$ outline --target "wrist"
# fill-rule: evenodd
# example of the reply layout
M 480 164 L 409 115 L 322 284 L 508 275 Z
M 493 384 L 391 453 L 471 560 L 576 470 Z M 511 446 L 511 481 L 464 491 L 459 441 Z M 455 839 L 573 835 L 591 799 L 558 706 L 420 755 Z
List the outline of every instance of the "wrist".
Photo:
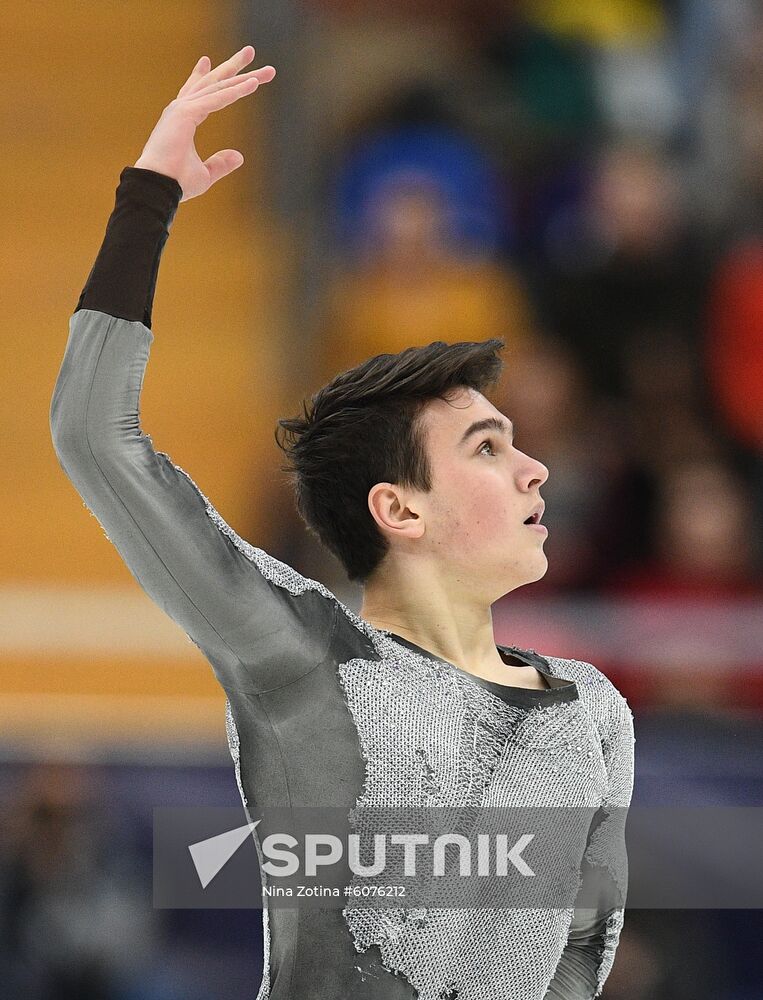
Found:
M 160 174 L 161 176 L 169 178 L 177 183 L 179 183 L 175 177 L 159 164 L 143 157 L 139 157 L 137 161 L 133 165 L 134 168 L 149 170 L 151 172 Z
M 124 168 L 120 176 L 120 188 L 124 187 L 132 191 L 139 190 L 143 198 L 149 197 L 148 192 L 153 192 L 150 196 L 152 200 L 158 198 L 164 203 L 167 199 L 162 197 L 159 192 L 165 192 L 169 197 L 166 209 L 172 208 L 176 210 L 178 205 L 183 198 L 183 190 L 178 180 L 170 174 L 157 170 L 155 166 L 150 166 L 148 161 L 141 158 L 132 166 Z M 137 169 L 139 173 L 133 173 Z

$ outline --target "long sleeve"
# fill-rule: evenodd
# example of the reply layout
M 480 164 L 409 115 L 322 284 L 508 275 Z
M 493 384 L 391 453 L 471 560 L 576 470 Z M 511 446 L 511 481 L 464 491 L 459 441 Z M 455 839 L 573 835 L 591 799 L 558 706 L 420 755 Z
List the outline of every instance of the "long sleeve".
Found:
M 159 260 L 181 193 L 176 180 L 152 171 L 128 167 L 123 170 L 104 241 L 69 325 L 69 336 L 50 406 L 51 437 L 61 467 L 147 594 L 178 624 L 209 659 L 222 686 L 256 694 L 283 685 L 309 671 L 324 657 L 336 619 L 336 599 L 321 585 L 240 538 L 222 518 L 187 473 L 154 448 L 150 437 L 140 429 L 139 402 L 153 335 L 148 326 Z
M 143 323 L 147 328 L 151 328 L 151 313 L 160 259 L 182 195 L 182 188 L 174 178 L 145 168 L 125 167 L 121 173 L 114 209 L 108 222 L 103 243 L 81 294 L 75 311 L 88 309 Z
M 608 777 L 607 797 L 593 819 L 581 870 L 581 901 L 588 904 L 575 909 L 566 944 L 544 1000 L 592 1000 L 600 995 L 612 966 L 624 920 L 624 906 L 615 905 L 625 901 L 627 890 L 627 855 L 625 847 L 625 822 L 632 795 L 634 779 L 634 733 L 632 713 L 625 699 L 616 691 L 607 729 L 603 735 L 602 746 Z M 590 905 L 595 899 L 597 906 Z
M 570 928 L 566 945 L 547 991 L 545 1000 L 591 1000 L 596 994 L 598 984 L 597 973 L 603 951 L 608 914 L 576 909 Z
M 599 996 L 613 964 L 625 916 L 624 904 L 627 895 L 628 867 L 625 834 L 625 826 L 634 786 L 634 748 L 635 742 L 633 716 L 627 700 L 616 690 L 608 725 L 603 741 L 603 750 L 608 778 L 608 790 L 603 806 L 603 820 L 594 830 L 585 857 L 588 863 L 607 872 L 614 886 L 614 892 L 608 895 L 622 902 L 609 912 L 604 929 L 603 949 L 597 967 L 597 988 L 595 996 Z

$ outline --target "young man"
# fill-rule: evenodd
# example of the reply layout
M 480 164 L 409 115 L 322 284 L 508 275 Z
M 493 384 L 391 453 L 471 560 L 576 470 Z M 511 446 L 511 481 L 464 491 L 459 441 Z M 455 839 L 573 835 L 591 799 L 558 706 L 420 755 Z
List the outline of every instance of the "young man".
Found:
M 441 342 L 371 359 L 320 389 L 301 418 L 280 421 L 295 481 L 299 510 L 309 527 L 365 587 L 361 614 L 357 616 L 324 587 L 237 536 L 191 479 L 139 429 L 139 400 L 151 343 L 151 312 L 159 259 L 179 202 L 202 193 L 241 163 L 234 150 L 221 151 L 202 164 L 193 148 L 194 129 L 211 113 L 273 78 L 271 66 L 237 78 L 255 54 L 249 45 L 212 71 L 202 59 L 174 101 L 167 106 L 135 166 L 123 169 L 103 244 L 77 304 L 51 406 L 52 438 L 62 467 L 145 591 L 177 622 L 204 653 L 226 693 L 226 727 L 243 806 L 334 807 L 351 812 L 355 806 L 497 805 L 626 807 L 633 784 L 633 725 L 627 702 L 594 665 L 494 643 L 490 607 L 501 595 L 543 576 L 545 530 L 527 521 L 544 509 L 539 492 L 549 470 L 514 447 L 507 419 L 481 394 L 500 374 L 499 341 L 447 345 Z M 264 975 L 257 999 L 449 1000 L 580 1000 L 598 995 L 610 970 L 622 925 L 623 909 L 430 909 L 422 919 L 407 920 L 405 910 L 264 908 Z

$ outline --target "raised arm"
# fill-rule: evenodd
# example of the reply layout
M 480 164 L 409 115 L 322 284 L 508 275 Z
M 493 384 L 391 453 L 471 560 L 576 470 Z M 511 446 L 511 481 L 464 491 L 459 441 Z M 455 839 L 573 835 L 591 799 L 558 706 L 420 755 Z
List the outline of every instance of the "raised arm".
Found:
M 166 108 L 136 166 L 123 169 L 104 240 L 70 322 L 69 338 L 49 409 L 52 437 L 59 463 L 142 587 L 205 653 L 224 687 L 255 693 L 285 684 L 318 664 L 327 650 L 337 607 L 333 594 L 237 536 L 188 475 L 164 453 L 156 451 L 140 427 L 139 403 L 151 342 L 151 310 L 160 256 L 179 203 L 202 192 L 238 165 L 231 150 L 219 152 L 202 164 L 193 148 L 194 127 L 211 112 L 273 78 L 272 68 L 255 71 L 237 84 L 229 76 L 252 59 L 253 49 L 249 46 L 209 74 L 201 61 L 175 101 Z

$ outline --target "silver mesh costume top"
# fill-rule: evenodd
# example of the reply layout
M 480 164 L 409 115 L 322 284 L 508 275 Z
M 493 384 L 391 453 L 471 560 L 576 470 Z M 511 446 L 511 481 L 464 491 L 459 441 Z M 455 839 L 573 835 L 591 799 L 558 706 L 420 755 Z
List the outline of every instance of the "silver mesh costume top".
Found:
M 498 645 L 510 679 L 512 664 L 533 664 L 547 677 L 547 689 L 531 690 L 480 680 L 404 638 L 366 623 L 322 585 L 238 537 L 192 480 L 139 427 L 139 401 L 151 343 L 150 310 L 159 256 L 182 191 L 176 181 L 151 171 L 125 167 L 104 244 L 70 324 L 69 337 L 51 405 L 52 438 L 60 464 L 142 588 L 201 649 L 226 693 L 226 730 L 243 806 L 331 806 L 352 812 L 357 805 L 561 805 L 628 806 L 633 788 L 633 721 L 626 700 L 593 664 Z M 621 907 L 589 919 L 574 909 L 430 909 L 413 915 L 397 909 L 377 910 L 348 906 L 343 909 L 263 909 L 264 975 L 251 1000 L 398 1000 L 541 1000 L 555 996 L 575 1000 L 598 995 L 610 970 L 623 921 Z M 606 821 L 593 833 L 586 857 L 607 867 Z

